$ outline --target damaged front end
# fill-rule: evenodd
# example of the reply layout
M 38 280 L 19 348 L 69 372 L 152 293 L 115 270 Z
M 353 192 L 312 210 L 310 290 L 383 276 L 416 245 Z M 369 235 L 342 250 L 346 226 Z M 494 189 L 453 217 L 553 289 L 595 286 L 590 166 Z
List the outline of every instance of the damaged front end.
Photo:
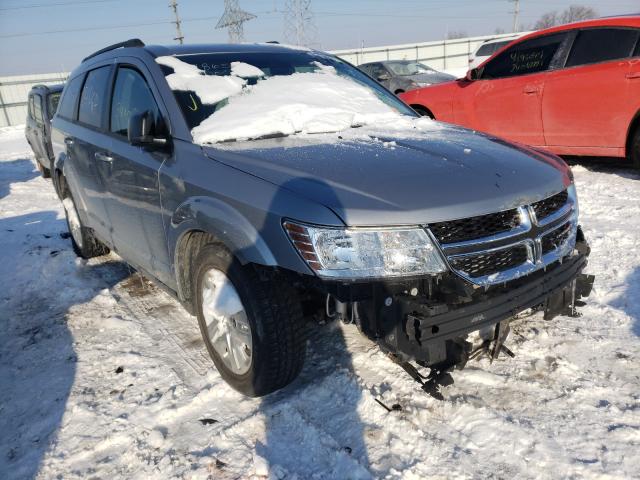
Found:
M 580 300 L 590 294 L 595 277 L 583 274 L 590 250 L 583 233 L 577 222 L 578 210 L 574 187 L 570 188 L 533 204 L 489 215 L 427 225 L 425 230 L 437 247 L 447 267 L 445 272 L 404 278 L 357 281 L 323 280 L 317 285 L 326 295 L 328 316 L 355 323 L 364 334 L 375 341 L 418 381 L 424 384 L 454 367 L 462 368 L 470 358 L 484 353 L 494 360 L 500 353 L 514 354 L 504 345 L 511 319 L 525 310 L 543 311 L 545 320 L 560 315 L 576 315 Z M 475 351 L 466 336 L 479 330 L 484 340 Z M 422 377 L 410 364 L 411 360 L 432 370 L 431 378 Z M 314 246 L 312 239 L 305 239 L 303 232 L 297 232 L 299 244 Z

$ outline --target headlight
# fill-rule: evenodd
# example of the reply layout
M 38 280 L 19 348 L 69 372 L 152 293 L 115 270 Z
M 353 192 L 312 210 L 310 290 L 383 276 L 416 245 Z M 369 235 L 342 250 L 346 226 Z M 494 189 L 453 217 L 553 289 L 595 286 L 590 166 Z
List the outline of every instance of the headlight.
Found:
M 393 277 L 442 273 L 448 269 L 425 230 L 416 227 L 394 228 L 331 228 L 297 224 L 285 221 L 284 227 L 295 247 L 308 264 L 319 276 L 339 278 L 372 278 Z

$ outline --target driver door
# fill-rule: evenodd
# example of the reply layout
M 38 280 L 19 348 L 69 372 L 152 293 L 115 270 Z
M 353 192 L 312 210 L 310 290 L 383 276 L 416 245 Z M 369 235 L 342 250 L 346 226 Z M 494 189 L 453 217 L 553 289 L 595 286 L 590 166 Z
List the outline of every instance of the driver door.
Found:
M 547 72 L 554 62 L 566 38 L 566 33 L 559 33 L 535 38 L 518 43 L 487 62 L 480 70 L 480 79 L 473 82 L 464 89 L 464 94 L 454 101 L 454 114 L 458 117 L 455 121 L 475 129 L 521 143 L 537 146 L 545 145 L 542 120 L 542 100 Z
M 117 252 L 136 266 L 141 267 L 165 283 L 172 280 L 168 251 L 161 210 L 158 173 L 162 163 L 173 157 L 170 150 L 156 151 L 130 144 L 128 140 L 129 119 L 136 114 L 149 112 L 157 125 L 163 117 L 153 91 L 143 72 L 145 67 L 127 64 L 118 66 L 113 84 L 108 131 L 111 138 L 110 146 L 95 153 L 100 163 L 107 193 L 106 204 L 112 225 L 112 236 Z

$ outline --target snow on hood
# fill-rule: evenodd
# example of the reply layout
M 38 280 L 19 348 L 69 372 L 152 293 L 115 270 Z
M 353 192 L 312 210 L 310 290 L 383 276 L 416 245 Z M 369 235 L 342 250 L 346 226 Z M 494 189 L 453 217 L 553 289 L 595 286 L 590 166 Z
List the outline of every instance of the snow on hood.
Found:
M 411 128 L 412 118 L 402 114 L 384 102 L 370 89 L 352 80 L 338 75 L 333 67 L 316 63 L 317 70 L 313 72 L 296 73 L 286 76 L 275 76 L 261 79 L 254 85 L 247 85 L 245 78 L 264 76 L 259 68 L 244 63 L 233 62 L 230 76 L 205 75 L 201 70 L 174 57 L 157 57 L 156 62 L 174 68 L 174 73 L 167 76 L 170 87 L 175 90 L 195 91 L 203 103 L 212 104 L 228 98 L 228 102 L 191 131 L 195 143 L 205 144 L 262 137 L 272 135 L 289 135 L 297 133 L 307 133 L 312 134 L 337 132 L 357 126 L 406 123 L 406 127 Z

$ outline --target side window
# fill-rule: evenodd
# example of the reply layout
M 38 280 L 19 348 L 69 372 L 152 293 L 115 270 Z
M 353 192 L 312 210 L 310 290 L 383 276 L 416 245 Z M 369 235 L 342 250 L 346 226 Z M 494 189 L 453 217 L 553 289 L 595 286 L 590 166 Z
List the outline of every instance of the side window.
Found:
M 34 99 L 33 95 L 31 95 L 29 96 L 28 105 L 28 114 L 30 118 L 35 120 L 34 111 Z
M 590 64 L 626 58 L 631 56 L 639 34 L 640 30 L 634 29 L 597 28 L 579 31 L 572 48 L 565 67 L 569 67 Z
M 138 71 L 128 67 L 120 67 L 118 70 L 112 98 L 110 120 L 110 131 L 127 138 L 129 121 L 132 115 L 142 113 L 149 111 L 155 125 L 160 117 L 158 108 L 151 91 L 144 78 Z
M 60 92 L 53 93 L 48 96 L 48 113 L 49 119 L 52 119 L 55 114 L 57 110 L 60 99 L 60 94 Z
M 368 75 L 371 75 L 371 66 L 369 65 L 362 65 L 358 67 L 358 68 Z
M 563 32 L 520 42 L 500 54 L 488 63 L 484 68 L 481 77 L 483 79 L 491 79 L 522 75 L 541 72 L 547 70 L 566 37 L 566 33 Z
M 33 95 L 34 111 L 34 119 L 39 123 L 43 123 L 42 101 L 42 97 L 39 95 L 35 94 Z
M 388 74 L 386 70 L 381 64 L 377 63 L 371 65 L 371 76 L 376 79 L 380 77 Z
M 110 67 L 106 66 L 89 71 L 81 93 L 78 114 L 78 118 L 79 122 L 95 127 L 101 127 L 107 91 L 108 83 L 110 75 Z
M 75 120 L 75 108 L 77 99 L 81 89 L 84 76 L 80 75 L 68 82 L 64 88 L 58 111 L 58 115 L 69 120 Z

